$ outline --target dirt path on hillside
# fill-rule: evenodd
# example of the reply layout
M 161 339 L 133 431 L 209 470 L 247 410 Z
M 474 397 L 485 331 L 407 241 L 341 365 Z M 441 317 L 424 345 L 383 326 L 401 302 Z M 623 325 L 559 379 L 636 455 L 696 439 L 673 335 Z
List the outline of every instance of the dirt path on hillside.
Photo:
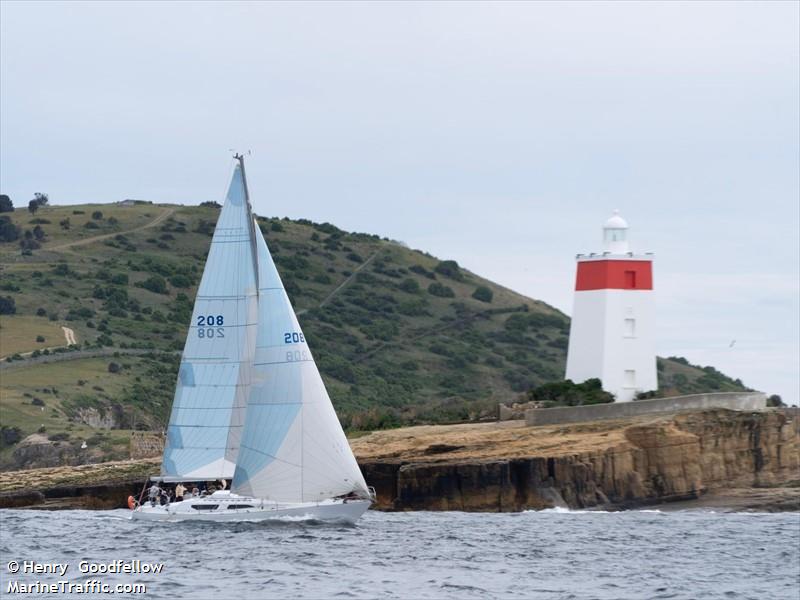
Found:
M 68 346 L 77 344 L 76 338 L 73 330 L 65 326 L 61 326 L 64 333 L 67 345 Z
M 153 220 L 145 224 L 135 228 L 91 237 L 55 246 L 43 247 L 42 251 L 61 251 L 78 246 L 85 245 L 112 238 L 117 235 L 130 233 L 154 227 L 162 222 L 175 212 L 176 208 L 167 208 Z
M 377 250 L 365 261 L 360 265 L 340 284 L 331 292 L 318 304 L 317 308 L 321 308 L 326 304 L 342 289 L 364 268 L 381 252 L 381 250 Z M 307 312 L 310 309 L 302 309 L 296 312 L 297 316 L 301 315 Z

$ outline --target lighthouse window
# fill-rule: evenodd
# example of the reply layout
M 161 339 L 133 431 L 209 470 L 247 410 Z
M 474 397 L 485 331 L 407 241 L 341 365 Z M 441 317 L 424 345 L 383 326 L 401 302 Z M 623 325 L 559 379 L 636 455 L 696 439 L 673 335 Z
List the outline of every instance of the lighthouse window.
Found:
M 606 229 L 604 233 L 605 233 L 605 241 L 610 242 L 625 241 L 626 237 L 626 231 L 623 229 Z
M 624 321 L 624 336 L 629 338 L 633 338 L 636 336 L 635 327 L 635 319 L 631 318 L 625 318 Z
M 635 370 L 624 370 L 624 388 L 636 388 L 635 377 Z
M 636 289 L 636 272 L 632 270 L 624 270 L 625 289 Z

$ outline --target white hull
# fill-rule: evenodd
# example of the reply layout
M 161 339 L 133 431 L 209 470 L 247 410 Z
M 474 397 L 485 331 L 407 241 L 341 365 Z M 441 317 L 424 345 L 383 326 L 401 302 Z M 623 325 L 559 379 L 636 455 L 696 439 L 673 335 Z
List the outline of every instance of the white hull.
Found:
M 201 498 L 187 498 L 183 501 L 161 506 L 151 506 L 148 502 L 135 509 L 130 516 L 133 520 L 174 522 L 181 521 L 235 522 L 289 519 L 307 519 L 355 523 L 372 503 L 368 500 L 325 500 L 318 503 L 305 503 L 279 504 L 271 501 L 240 496 L 226 492 L 217 492 L 213 495 Z

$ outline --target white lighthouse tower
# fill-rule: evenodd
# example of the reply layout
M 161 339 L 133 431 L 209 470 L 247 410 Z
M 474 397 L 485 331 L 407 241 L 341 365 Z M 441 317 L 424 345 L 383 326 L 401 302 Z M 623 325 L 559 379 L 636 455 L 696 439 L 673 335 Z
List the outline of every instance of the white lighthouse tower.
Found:
M 574 302 L 567 359 L 566 378 L 578 383 L 590 378 L 601 378 L 603 389 L 615 395 L 617 402 L 633 401 L 637 393 L 657 389 L 652 261 L 652 254 L 636 255 L 628 249 L 628 223 L 615 211 L 603 228 L 604 251 L 600 254 L 577 255 L 577 271 Z

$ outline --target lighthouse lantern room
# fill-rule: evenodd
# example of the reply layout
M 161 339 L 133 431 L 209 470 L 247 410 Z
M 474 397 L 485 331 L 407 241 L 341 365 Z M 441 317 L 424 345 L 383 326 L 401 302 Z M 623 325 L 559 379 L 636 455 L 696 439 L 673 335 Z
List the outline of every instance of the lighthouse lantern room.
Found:
M 614 215 L 606 221 L 603 230 L 604 251 L 600 254 L 578 255 L 575 293 L 567 359 L 566 378 L 579 383 L 591 378 L 600 378 L 603 389 L 615 395 L 617 402 L 632 401 L 639 392 L 658 389 L 655 353 L 652 254 L 637 255 L 630 251 L 628 239 L 628 223 L 614 210 Z

